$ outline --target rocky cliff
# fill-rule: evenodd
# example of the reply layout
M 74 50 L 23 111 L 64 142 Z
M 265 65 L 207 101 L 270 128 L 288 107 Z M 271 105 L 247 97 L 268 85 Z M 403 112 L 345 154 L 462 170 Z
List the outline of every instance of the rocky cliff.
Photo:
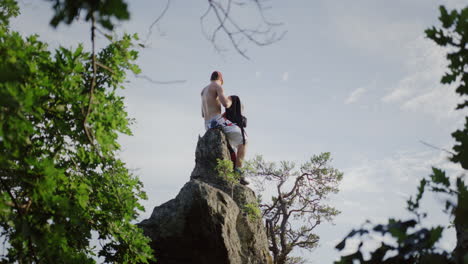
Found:
M 139 224 L 143 229 L 145 234 L 152 239 L 151 245 L 155 252 L 158 264 L 268 264 L 272 262 L 268 249 L 268 242 L 261 219 L 253 219 L 246 214 L 243 209 L 246 204 L 256 203 L 255 193 L 248 187 L 238 184 L 234 186 L 233 198 L 231 194 L 231 188 L 223 175 L 219 175 L 214 169 L 217 163 L 217 159 L 229 159 L 225 135 L 219 129 L 210 129 L 198 142 L 195 155 L 196 164 L 189 181 L 183 187 L 175 198 L 159 206 L 155 207 L 150 218 L 143 221 Z

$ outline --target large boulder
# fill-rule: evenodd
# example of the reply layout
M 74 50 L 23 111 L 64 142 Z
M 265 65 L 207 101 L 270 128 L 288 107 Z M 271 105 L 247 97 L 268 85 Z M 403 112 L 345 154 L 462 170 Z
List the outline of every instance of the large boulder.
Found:
M 177 196 L 173 199 L 159 206 L 155 207 L 150 218 L 141 222 L 139 226 L 143 228 L 145 234 L 152 239 L 151 246 L 155 252 L 158 264 L 268 264 L 272 262 L 268 249 L 268 243 L 263 224 L 261 218 L 253 218 L 244 211 L 245 205 L 256 203 L 255 193 L 248 187 L 237 184 L 233 186 L 228 183 L 222 175 L 218 175 L 215 169 L 217 159 L 228 159 L 229 155 L 225 136 L 219 129 L 210 129 L 198 142 L 196 152 L 196 164 L 191 176 L 191 180 L 185 184 Z

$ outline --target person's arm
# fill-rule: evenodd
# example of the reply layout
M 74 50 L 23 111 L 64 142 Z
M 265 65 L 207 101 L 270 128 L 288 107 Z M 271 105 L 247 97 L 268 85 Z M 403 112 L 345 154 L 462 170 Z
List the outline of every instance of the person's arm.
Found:
M 217 85 L 216 88 L 217 95 L 219 99 L 221 104 L 226 108 L 228 108 L 230 107 L 232 103 L 231 99 L 224 94 L 224 90 L 221 85 Z
M 201 104 L 201 114 L 203 119 L 205 117 L 204 114 L 203 108 L 203 104 Z
M 205 90 L 204 88 L 201 93 L 201 114 L 203 119 L 205 117 L 204 114 L 203 99 L 203 93 Z

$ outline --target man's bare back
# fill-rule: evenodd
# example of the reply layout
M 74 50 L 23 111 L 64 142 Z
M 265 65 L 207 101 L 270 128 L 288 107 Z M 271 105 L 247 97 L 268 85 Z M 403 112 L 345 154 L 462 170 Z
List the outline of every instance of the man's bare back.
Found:
M 242 167 L 242 163 L 245 156 L 247 144 L 246 137 L 243 130 L 237 125 L 226 119 L 226 117 L 221 116 L 221 106 L 227 108 L 231 107 L 232 103 L 231 97 L 225 96 L 224 91 L 221 85 L 224 83 L 221 73 L 217 71 L 214 71 L 210 79 L 211 83 L 202 90 L 201 95 L 202 102 L 201 106 L 202 116 L 205 121 L 205 130 L 221 125 L 222 129 L 231 145 L 232 148 L 237 148 L 237 157 L 235 160 L 235 167 L 238 171 Z M 241 177 L 241 184 L 248 184 L 244 177 Z
M 231 104 L 231 100 L 224 95 L 224 90 L 220 84 L 220 81 L 211 81 L 211 83 L 203 89 L 201 93 L 202 105 L 202 117 L 207 121 L 211 120 L 216 116 L 221 114 L 221 105 L 227 108 L 229 108 Z

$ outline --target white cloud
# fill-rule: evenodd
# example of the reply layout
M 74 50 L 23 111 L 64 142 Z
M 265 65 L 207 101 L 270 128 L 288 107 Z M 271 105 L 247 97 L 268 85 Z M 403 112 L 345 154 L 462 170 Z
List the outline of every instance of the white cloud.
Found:
M 282 80 L 284 81 L 288 81 L 289 77 L 289 72 L 284 72 L 282 76 Z
M 365 93 L 367 89 L 363 87 L 359 87 L 361 88 L 358 88 L 352 92 L 351 93 L 345 101 L 345 104 L 350 104 L 355 102 Z
M 372 5 L 369 6 L 370 10 L 353 4 L 337 3 L 329 2 L 330 12 L 333 12 L 334 16 L 330 16 L 330 23 L 333 27 L 337 40 L 352 48 L 383 57 L 401 56 L 401 43 L 404 43 L 413 38 L 413 36 L 422 34 L 421 26 L 414 20 L 408 20 L 396 19 L 386 16 L 382 13 L 376 13 L 372 9 Z
M 359 163 L 352 167 L 344 169 L 344 177 L 339 190 L 346 192 L 355 192 L 380 193 L 384 191 L 394 190 L 390 192 L 401 197 L 405 196 L 405 190 L 399 187 L 409 185 L 412 193 L 413 188 L 422 177 L 428 175 L 431 171 L 431 166 L 439 167 L 448 171 L 450 175 L 457 175 L 462 169 L 456 164 L 449 162 L 446 153 L 439 151 L 425 151 L 421 152 L 407 151 L 401 151 L 390 157 L 379 160 L 362 159 Z
M 461 116 L 460 111 L 453 111 L 458 99 L 454 91 L 454 86 L 444 86 L 440 84 L 440 79 L 446 70 L 447 63 L 445 57 L 446 51 L 425 37 L 423 30 L 429 26 L 414 19 L 401 19 L 397 20 L 389 16 L 367 12 L 365 8 L 361 11 L 352 5 L 338 5 L 331 3 L 329 8 L 336 14 L 331 22 L 337 40 L 353 49 L 358 49 L 372 56 L 378 56 L 385 60 L 397 61 L 403 66 L 404 74 L 393 84 L 389 85 L 393 87 L 380 98 L 382 102 L 397 105 L 402 111 L 419 113 L 433 117 L 438 121 L 449 118 L 457 118 Z M 458 6 L 464 1 L 454 0 L 446 0 L 445 3 L 449 9 Z M 353 98 L 352 93 L 344 103 L 351 103 L 360 96 Z M 371 9 L 377 6 L 369 5 Z M 435 15 L 439 12 L 434 9 Z M 354 95 L 359 95 L 359 91 Z
M 258 78 L 260 77 L 262 73 L 260 71 L 256 71 L 255 73 L 255 77 Z
M 376 193 L 380 192 L 382 187 L 380 187 L 378 182 L 376 182 L 377 177 L 374 175 L 378 175 L 377 168 L 371 166 L 369 161 L 363 161 L 363 163 L 354 167 L 344 170 L 345 175 L 342 182 L 340 186 L 341 191 L 359 191 L 372 193 Z
M 440 84 L 440 79 L 446 70 L 447 64 L 445 57 L 447 50 L 439 47 L 430 40 L 421 37 L 408 44 L 405 48 L 409 54 L 405 62 L 406 73 L 388 93 L 381 98 L 382 102 L 397 104 L 401 110 L 408 111 L 417 112 L 433 116 L 438 120 L 442 119 L 458 117 L 459 113 L 454 110 L 458 100 L 458 96 L 454 92 L 454 85 L 444 85 Z
M 398 101 L 411 95 L 411 91 L 409 88 L 412 81 L 411 78 L 406 77 L 400 81 L 400 85 L 387 94 L 382 98 L 382 101 L 386 103 Z

